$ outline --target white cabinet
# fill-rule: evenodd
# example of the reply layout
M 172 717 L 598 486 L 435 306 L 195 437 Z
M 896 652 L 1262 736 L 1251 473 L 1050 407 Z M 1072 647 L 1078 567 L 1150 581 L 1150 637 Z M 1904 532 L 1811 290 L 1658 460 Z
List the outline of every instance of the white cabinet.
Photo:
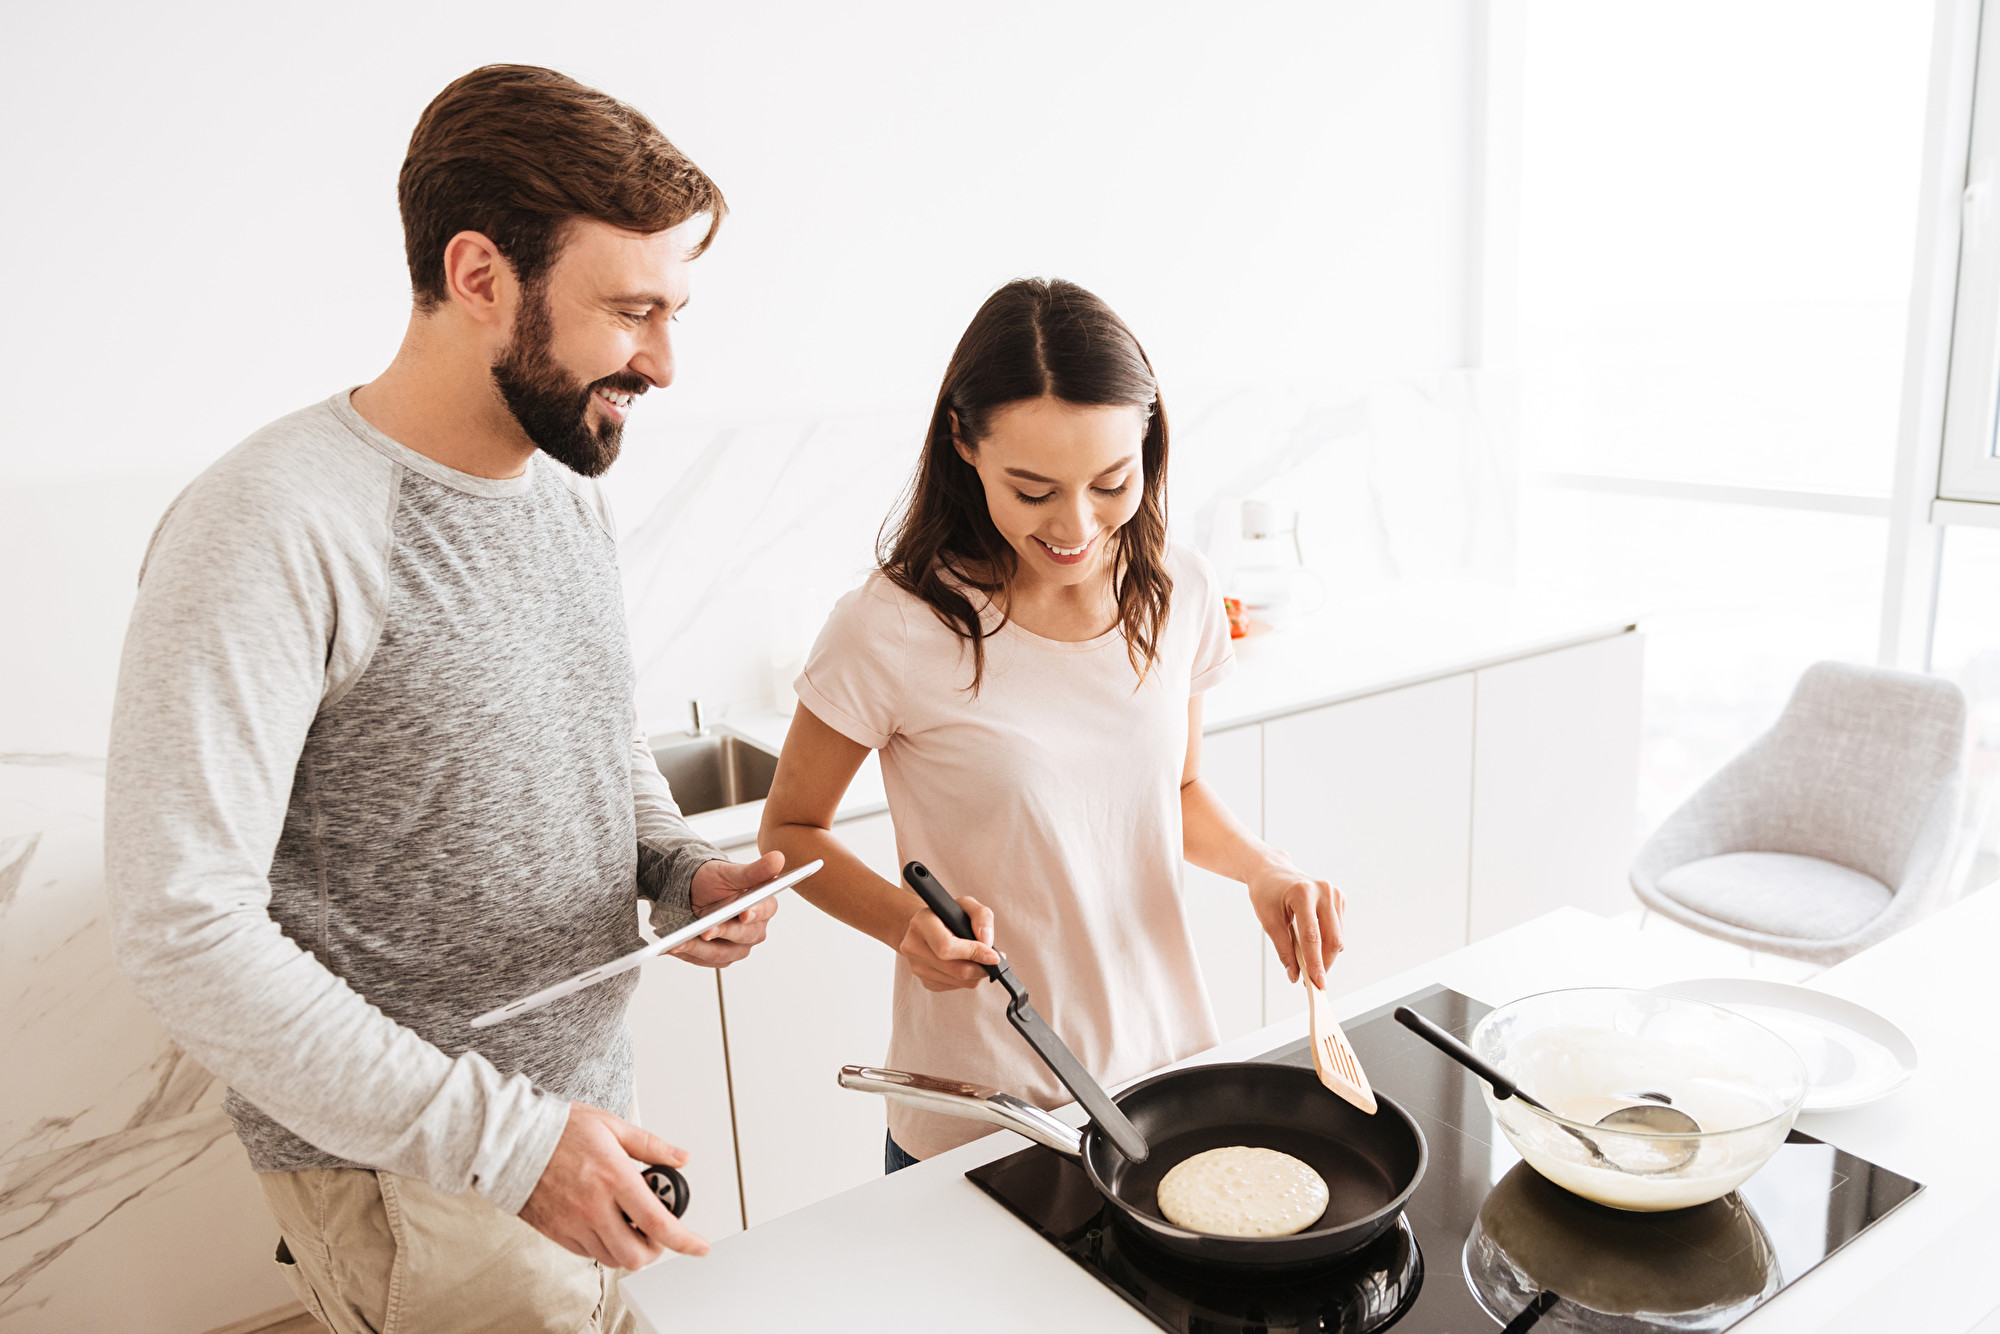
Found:
M 692 1200 L 684 1220 L 699 1234 L 711 1240 L 743 1229 L 735 1141 L 716 971 L 667 958 L 644 966 L 626 1018 L 634 1041 L 637 1114 L 642 1125 L 691 1154 L 687 1170 Z
M 1348 944 L 1329 977 L 1330 992 L 1345 993 L 1465 944 L 1472 799 L 1474 678 L 1467 673 L 1264 722 L 1264 836 L 1309 873 L 1338 885 L 1347 897 L 1344 925 Z M 1287 981 L 1272 952 L 1265 960 L 1266 1021 L 1304 1009 L 1303 987 Z
M 1266 947 L 1243 884 L 1190 865 L 1183 866 L 1183 905 L 1222 1040 L 1227 1041 L 1264 1025 L 1260 958 Z M 1201 776 L 1253 834 L 1262 827 L 1262 729 L 1255 724 L 1204 735 L 1202 739 Z
M 740 1159 L 745 1218 L 751 1227 L 882 1174 L 886 1120 L 883 1099 L 842 1089 L 835 1080 L 842 1064 L 884 1062 L 890 1033 L 893 954 L 886 946 L 789 894 L 774 919 L 767 941 L 720 976 Z M 885 813 L 840 823 L 833 832 L 885 880 L 900 881 L 891 818 Z
M 1627 875 L 1635 848 L 1643 641 L 1635 632 L 1483 669 L 1478 671 L 1469 935 L 1474 941 L 1567 904 L 1610 915 L 1633 906 Z

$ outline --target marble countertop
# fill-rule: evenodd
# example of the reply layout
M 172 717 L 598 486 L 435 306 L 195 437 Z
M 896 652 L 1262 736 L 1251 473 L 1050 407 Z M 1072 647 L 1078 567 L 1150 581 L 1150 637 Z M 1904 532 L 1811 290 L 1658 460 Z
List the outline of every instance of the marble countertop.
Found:
M 1986 1273 L 2000 1241 L 2000 1168 L 1988 1129 L 1968 1130 L 1966 1108 L 2000 1106 L 2000 1071 L 1991 1060 L 1990 955 L 2000 931 L 2000 889 L 1976 895 L 1814 979 L 1811 986 L 1871 1007 L 1905 1029 L 1923 1056 L 1918 1075 L 1898 1093 L 1863 1108 L 1802 1117 L 1800 1129 L 1927 1184 L 1923 1192 L 1735 1327 L 1735 1334 L 1917 1330 L 1938 1334 L 1972 1330 L 1991 1312 L 1995 1298 Z M 954 1331 L 1144 1331 L 1153 1325 L 964 1179 L 965 1170 L 1024 1147 L 1021 1137 L 1000 1132 L 716 1243 L 706 1260 L 668 1259 L 625 1280 L 625 1291 L 646 1329 L 861 1329 L 948 1322 Z M 1727 971 L 1726 960 L 1744 955 L 1692 934 L 1637 931 L 1567 907 L 1338 999 L 1343 1020 L 1438 982 L 1493 1005 L 1554 986 L 1646 986 Z M 1306 1019 L 1297 1016 L 1197 1056 L 1183 1065 L 1247 1058 L 1302 1036 Z M 1075 1125 L 1082 1120 L 1074 1106 L 1061 1114 Z
M 1502 587 L 1465 584 L 1404 585 L 1369 600 L 1332 604 L 1279 630 L 1259 625 L 1236 645 L 1238 669 L 1204 699 L 1204 731 L 1213 732 L 1424 682 L 1621 633 L 1634 627 L 1637 619 L 1628 608 L 1580 606 L 1574 602 Z M 689 824 L 718 847 L 731 848 L 754 843 L 764 807 L 761 801 L 692 816 Z M 887 809 L 877 757 L 870 754 L 836 812 L 837 822 L 858 818 Z M 781 746 L 791 719 L 785 712 L 731 712 L 718 723 L 776 751 Z

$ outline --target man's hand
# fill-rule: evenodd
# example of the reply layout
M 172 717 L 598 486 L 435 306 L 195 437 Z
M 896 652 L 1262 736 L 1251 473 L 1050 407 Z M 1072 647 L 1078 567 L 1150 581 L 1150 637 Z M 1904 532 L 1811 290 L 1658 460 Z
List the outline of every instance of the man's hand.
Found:
M 675 956 L 696 965 L 721 968 L 746 956 L 755 945 L 764 941 L 768 922 L 778 909 L 775 895 L 670 952 Z M 711 860 L 698 868 L 691 886 L 692 909 L 698 917 L 723 902 L 776 877 L 784 868 L 784 854 L 773 851 L 750 863 L 741 865 L 722 859 Z
M 1344 947 L 1341 917 L 1344 912 L 1344 894 L 1327 881 L 1315 879 L 1288 865 L 1270 864 L 1260 869 L 1247 884 L 1255 915 L 1273 944 L 1291 982 L 1298 982 L 1302 965 L 1315 986 L 1325 989 L 1325 971 Z M 1294 929 L 1303 947 L 1303 959 L 1294 941 Z
M 687 1153 L 637 1126 L 596 1107 L 572 1101 L 567 1123 L 554 1153 L 518 1216 L 565 1249 L 615 1268 L 637 1270 L 657 1259 L 666 1248 L 692 1256 L 706 1255 L 709 1244 L 675 1217 L 646 1185 L 634 1160 L 680 1167 L 688 1161 Z

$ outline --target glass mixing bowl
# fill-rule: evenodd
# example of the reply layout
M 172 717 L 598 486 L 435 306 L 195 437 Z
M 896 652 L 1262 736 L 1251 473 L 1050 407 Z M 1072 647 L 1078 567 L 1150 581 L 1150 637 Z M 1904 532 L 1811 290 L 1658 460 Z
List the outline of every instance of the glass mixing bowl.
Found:
M 1515 1151 L 1547 1179 L 1593 1202 L 1634 1211 L 1677 1210 L 1720 1198 L 1757 1172 L 1785 1140 L 1809 1089 L 1805 1065 L 1793 1048 L 1769 1029 L 1715 1005 L 1633 990 L 1590 987 L 1532 995 L 1491 1011 L 1475 1028 L 1468 1045 L 1552 1110 L 1546 1114 L 1513 1097 L 1501 1103 L 1481 1081 L 1482 1096 Z M 1663 1092 L 1702 1128 L 1699 1134 L 1667 1134 L 1603 1129 L 1594 1124 L 1610 1111 L 1635 1104 L 1639 1092 Z M 1596 1145 L 1606 1164 L 1578 1135 Z

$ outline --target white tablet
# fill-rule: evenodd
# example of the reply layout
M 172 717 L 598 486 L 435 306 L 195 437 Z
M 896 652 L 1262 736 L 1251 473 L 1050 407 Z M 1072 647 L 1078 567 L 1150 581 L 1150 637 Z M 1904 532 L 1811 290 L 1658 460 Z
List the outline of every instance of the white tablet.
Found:
M 475 1029 L 491 1026 L 634 968 L 689 941 L 713 927 L 725 923 L 759 902 L 810 877 L 823 868 L 823 861 L 816 859 L 723 903 L 692 922 L 632 952 L 472 1019 L 469 1025 Z

